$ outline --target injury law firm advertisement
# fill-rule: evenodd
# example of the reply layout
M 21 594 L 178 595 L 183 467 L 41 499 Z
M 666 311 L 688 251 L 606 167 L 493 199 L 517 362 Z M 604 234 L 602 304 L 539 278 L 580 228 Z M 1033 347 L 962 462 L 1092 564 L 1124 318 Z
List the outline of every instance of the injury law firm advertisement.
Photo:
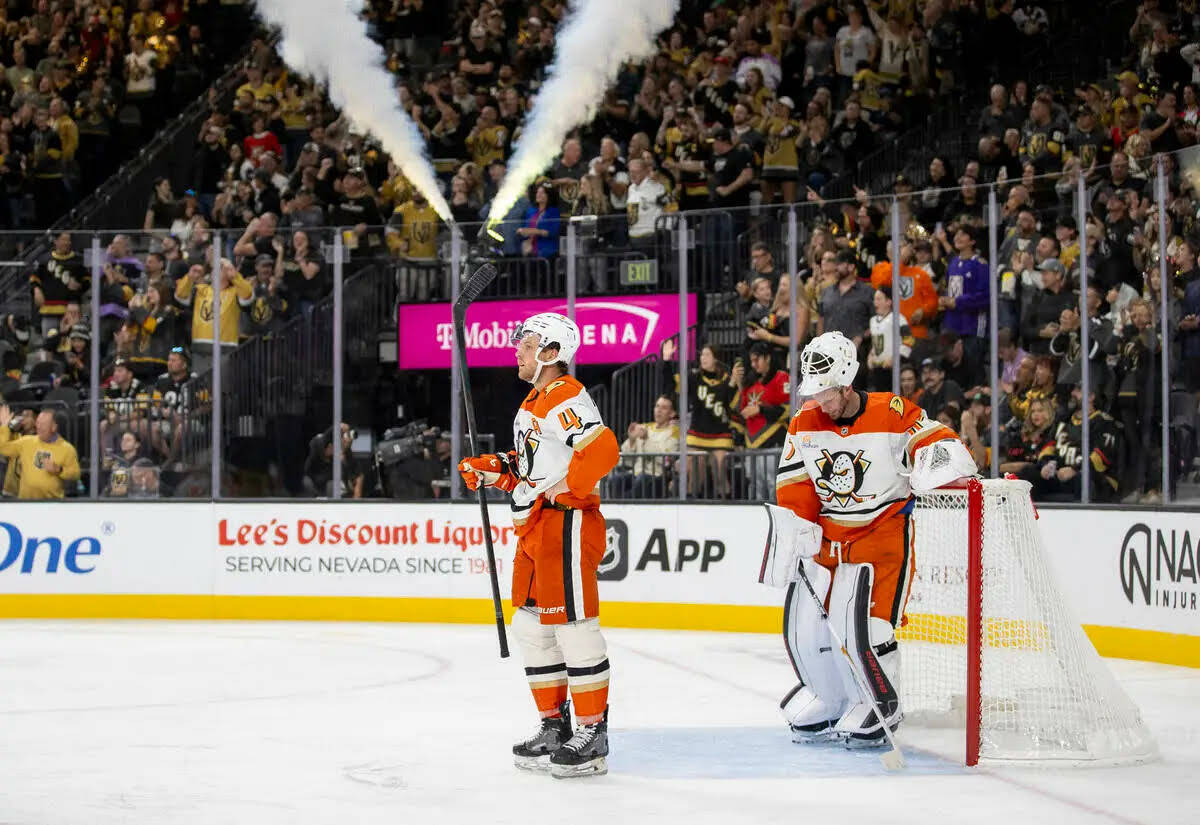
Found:
M 582 364 L 628 363 L 658 352 L 662 342 L 680 332 L 679 297 L 676 293 L 623 296 L 619 299 L 579 298 L 575 305 L 575 319 L 580 329 L 582 343 L 576 360 Z M 566 300 L 556 299 L 489 301 L 472 304 L 467 311 L 465 332 L 468 365 L 472 367 L 512 367 L 515 362 L 511 335 L 514 328 L 531 315 L 543 312 L 567 313 Z M 423 342 L 418 346 L 401 346 L 397 353 L 399 369 L 450 369 L 454 340 L 451 305 L 447 304 L 400 305 L 398 312 L 399 340 Z M 696 295 L 688 295 L 688 317 L 696 318 Z

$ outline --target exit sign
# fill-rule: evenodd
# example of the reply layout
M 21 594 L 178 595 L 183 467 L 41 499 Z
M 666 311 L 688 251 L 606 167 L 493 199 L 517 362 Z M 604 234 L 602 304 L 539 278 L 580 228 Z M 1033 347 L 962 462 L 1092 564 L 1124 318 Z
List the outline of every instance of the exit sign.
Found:
M 620 265 L 620 286 L 654 285 L 658 283 L 657 261 L 653 259 L 645 260 L 621 260 Z

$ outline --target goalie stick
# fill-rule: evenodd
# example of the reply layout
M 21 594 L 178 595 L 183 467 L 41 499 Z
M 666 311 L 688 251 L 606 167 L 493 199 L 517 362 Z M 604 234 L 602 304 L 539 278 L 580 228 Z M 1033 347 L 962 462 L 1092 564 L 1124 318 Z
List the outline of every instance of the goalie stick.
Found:
M 470 452 L 473 456 L 478 454 L 476 440 L 477 430 L 468 369 L 465 334 L 465 315 L 468 307 L 496 277 L 497 272 L 494 266 L 489 263 L 481 265 L 463 284 L 459 294 L 453 305 L 453 316 L 456 348 L 461 371 L 463 399 L 465 405 Z M 497 632 L 501 658 L 508 658 L 509 651 L 499 589 L 489 515 L 487 507 L 484 488 L 482 484 L 476 489 L 480 508 Z
M 857 663 L 846 647 L 835 628 L 825 608 L 822 600 L 818 597 L 801 563 L 799 567 L 799 577 L 806 587 L 827 627 L 833 642 L 846 657 L 856 684 L 863 698 L 869 702 L 882 727 L 883 731 L 891 750 L 881 755 L 880 759 L 886 770 L 891 771 L 902 770 L 905 766 L 905 760 L 888 725 L 880 707 L 864 676 L 860 671 Z

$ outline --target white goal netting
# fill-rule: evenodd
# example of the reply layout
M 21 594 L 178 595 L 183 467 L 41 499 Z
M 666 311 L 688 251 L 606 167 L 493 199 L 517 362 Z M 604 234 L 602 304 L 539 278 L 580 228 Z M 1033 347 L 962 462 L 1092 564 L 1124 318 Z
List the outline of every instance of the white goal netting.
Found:
M 1156 746 L 1137 709 L 1112 676 L 1074 616 L 1056 582 L 1037 525 L 1027 482 L 995 479 L 980 484 L 981 506 L 980 670 L 977 708 L 968 707 L 968 620 L 970 600 L 968 490 L 948 490 L 918 497 L 914 513 L 916 573 L 907 607 L 908 624 L 900 631 L 902 668 L 901 693 L 906 717 L 917 724 L 961 725 L 971 738 L 977 718 L 980 759 L 1042 762 L 1050 760 L 1087 764 L 1141 761 L 1156 757 Z

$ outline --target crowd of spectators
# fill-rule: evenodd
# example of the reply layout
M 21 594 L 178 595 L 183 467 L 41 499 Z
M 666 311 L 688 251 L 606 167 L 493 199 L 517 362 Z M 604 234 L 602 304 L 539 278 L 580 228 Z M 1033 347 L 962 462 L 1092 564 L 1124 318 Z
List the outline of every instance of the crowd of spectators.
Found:
M 929 111 L 937 99 L 971 78 L 972 69 L 956 55 L 961 41 L 981 26 L 996 26 L 967 5 L 898 3 L 879 0 L 864 5 L 828 1 L 799 4 L 748 1 L 714 4 L 684 3 L 674 26 L 660 35 L 658 52 L 645 62 L 625 65 L 592 120 L 565 140 L 560 156 L 508 215 L 513 224 L 497 253 L 553 258 L 567 218 L 603 217 L 600 243 L 645 249 L 654 233 L 654 218 L 665 211 L 802 200 L 809 186 L 816 192 Z M 318 90 L 263 50 L 253 62 L 232 106 L 217 106 L 203 126 L 188 193 L 154 192 L 144 228 L 185 233 L 215 229 L 240 231 L 269 212 L 283 227 L 347 226 L 346 241 L 359 257 L 393 255 L 419 264 L 436 260 L 441 225 L 434 212 L 372 138 L 356 133 Z M 425 2 L 367 3 L 367 14 L 396 74 L 397 95 L 426 138 L 439 179 L 457 222 L 480 222 L 486 214 L 545 73 L 567 4 L 551 0 L 530 4 L 513 0 L 466 0 L 447 24 Z M 407 291 L 414 297 L 434 297 L 446 284 L 413 284 Z
M 624 66 L 591 122 L 567 137 L 560 155 L 514 209 L 497 254 L 553 258 L 567 218 L 600 217 L 595 243 L 652 255 L 658 215 L 717 207 L 741 217 L 755 204 L 804 202 L 805 244 L 795 307 L 777 238 L 749 221 L 737 224 L 750 243 L 750 270 L 727 283 L 746 341 L 710 349 L 690 387 L 712 387 L 729 431 L 693 433 L 715 453 L 777 446 L 788 404 L 777 403 L 789 340 L 837 328 L 860 343 L 864 387 L 890 388 L 892 359 L 902 358 L 905 393 L 962 432 L 983 463 L 989 454 L 986 382 L 988 271 L 984 214 L 988 186 L 996 186 L 1002 207 L 998 325 L 1005 359 L 1002 456 L 1048 495 L 1077 495 L 1077 407 L 1079 236 L 1086 236 L 1094 334 L 1095 405 L 1115 446 L 1093 460 L 1096 498 L 1155 499 L 1154 410 L 1145 410 L 1157 338 L 1144 299 L 1156 300 L 1157 233 L 1148 181 L 1156 154 L 1190 146 L 1200 108 L 1190 76 L 1194 36 L 1187 15 L 1165 18 L 1152 0 L 1142 5 L 1129 35 L 1138 53 L 1120 74 L 1066 92 L 1021 79 L 1023 67 L 1050 45 L 1049 17 L 1036 3 L 784 2 L 685 3 L 654 57 Z M 88 345 L 101 346 L 105 393 L 127 371 L 149 397 L 174 350 L 178 375 L 204 374 L 216 351 L 305 316 L 330 290 L 329 227 L 340 227 L 353 266 L 382 259 L 395 264 L 402 299 L 446 297 L 445 279 L 414 277 L 437 267 L 445 227 L 373 139 L 355 131 L 316 86 L 293 74 L 260 42 L 231 104 L 211 107 L 184 192 L 161 179 L 149 195 L 143 235 L 116 237 L 106 251 L 101 319 L 82 318 L 90 280 L 67 236 L 37 273 L 34 294 L 42 333 L 54 333 L 64 369 L 54 382 L 82 388 Z M 396 74 L 397 95 L 426 136 L 441 184 L 458 222 L 484 218 L 550 60 L 566 4 L 466 0 L 448 22 L 420 0 L 367 4 L 366 12 Z M 932 156 L 927 174 L 898 174 L 884 192 L 864 178 L 853 202 L 825 201 L 829 183 L 952 94 L 998 78 L 979 113 L 976 153 Z M 1180 155 L 1167 158 L 1173 195 L 1167 254 L 1180 273 L 1169 291 L 1176 323 L 1167 336 L 1177 355 L 1200 354 L 1193 303 L 1196 204 Z M 114 427 L 114 456 L 127 432 L 154 461 L 169 465 L 189 439 L 141 425 Z M 1030 407 L 1037 407 L 1055 450 L 1020 453 Z M 214 333 L 211 314 L 212 231 L 220 229 L 221 328 Z M 892 255 L 901 257 L 901 338 L 892 340 Z M 1073 187 L 1081 174 L 1088 182 L 1089 216 L 1082 234 L 1072 218 Z M 889 197 L 899 200 L 904 242 L 890 250 Z M 645 458 L 657 481 L 628 481 L 629 489 L 661 489 L 664 465 Z M 714 483 L 721 494 L 739 495 L 718 455 Z M 582 289 L 608 289 L 604 274 L 583 264 Z M 655 423 L 627 433 L 634 442 L 665 432 L 656 409 Z M 1195 392 L 1195 369 L 1178 374 Z M 1049 392 L 1053 407 L 1030 403 Z
M 859 345 L 862 389 L 891 390 L 893 360 L 901 359 L 900 392 L 961 433 L 982 468 L 997 450 L 1000 470 L 1029 480 L 1041 500 L 1079 500 L 1083 461 L 1091 465 L 1091 500 L 1159 503 L 1164 460 L 1173 486 L 1195 474 L 1200 342 L 1200 194 L 1192 153 L 1199 114 L 1196 19 L 1183 4 L 1171 15 L 1152 1 L 1139 5 L 1130 34 L 1134 57 L 1112 76 L 1065 90 L 1030 83 L 994 84 L 978 114 L 976 150 L 963 157 L 933 152 L 921 192 L 902 171 L 875 195 L 860 187 L 852 200 L 827 203 L 816 190 L 807 199 L 821 214 L 810 222 L 800 270 L 799 306 L 791 307 L 789 278 L 778 264 L 784 250 L 762 242 L 750 245 L 748 267 L 737 286 L 737 319 L 747 325 L 743 343 L 715 347 L 721 358 L 703 357 L 691 381 L 689 449 L 709 455 L 707 472 L 720 475 L 708 493 L 730 483 L 728 450 L 778 447 L 783 432 L 746 426 L 761 415 L 771 374 L 786 367 L 791 336 L 801 345 L 820 331 L 840 330 Z M 988 363 L 990 290 L 998 300 L 1000 444 L 992 445 Z M 1081 324 L 1089 324 L 1089 455 L 1083 455 Z M 989 187 L 995 189 L 999 206 L 997 278 L 990 275 L 986 205 Z M 1154 181 L 1161 163 L 1168 184 L 1166 235 L 1160 239 Z M 900 340 L 893 340 L 893 256 L 900 256 Z M 713 442 L 712 388 L 728 384 L 718 443 Z M 1165 344 L 1171 365 L 1169 409 L 1163 411 L 1160 357 Z M 1161 320 L 1160 254 L 1167 256 L 1166 325 Z M 891 202 L 899 203 L 901 248 L 892 249 Z M 1081 313 L 1081 241 L 1086 244 L 1087 311 Z M 1079 177 L 1084 179 L 1086 216 L 1081 228 L 1076 216 Z M 757 351 L 771 354 L 770 366 L 744 371 Z M 1164 456 L 1159 435 L 1164 415 L 1171 430 L 1170 449 Z M 787 407 L 769 407 L 768 423 L 783 423 Z M 733 497 L 754 494 L 750 471 Z
M 44 228 L 111 175 L 120 162 L 138 150 L 167 118 L 195 98 L 212 79 L 228 49 L 245 40 L 246 20 L 241 4 L 144 0 L 126 6 L 104 0 L 70 3 L 59 0 L 20 0 L 0 8 L 0 229 Z

